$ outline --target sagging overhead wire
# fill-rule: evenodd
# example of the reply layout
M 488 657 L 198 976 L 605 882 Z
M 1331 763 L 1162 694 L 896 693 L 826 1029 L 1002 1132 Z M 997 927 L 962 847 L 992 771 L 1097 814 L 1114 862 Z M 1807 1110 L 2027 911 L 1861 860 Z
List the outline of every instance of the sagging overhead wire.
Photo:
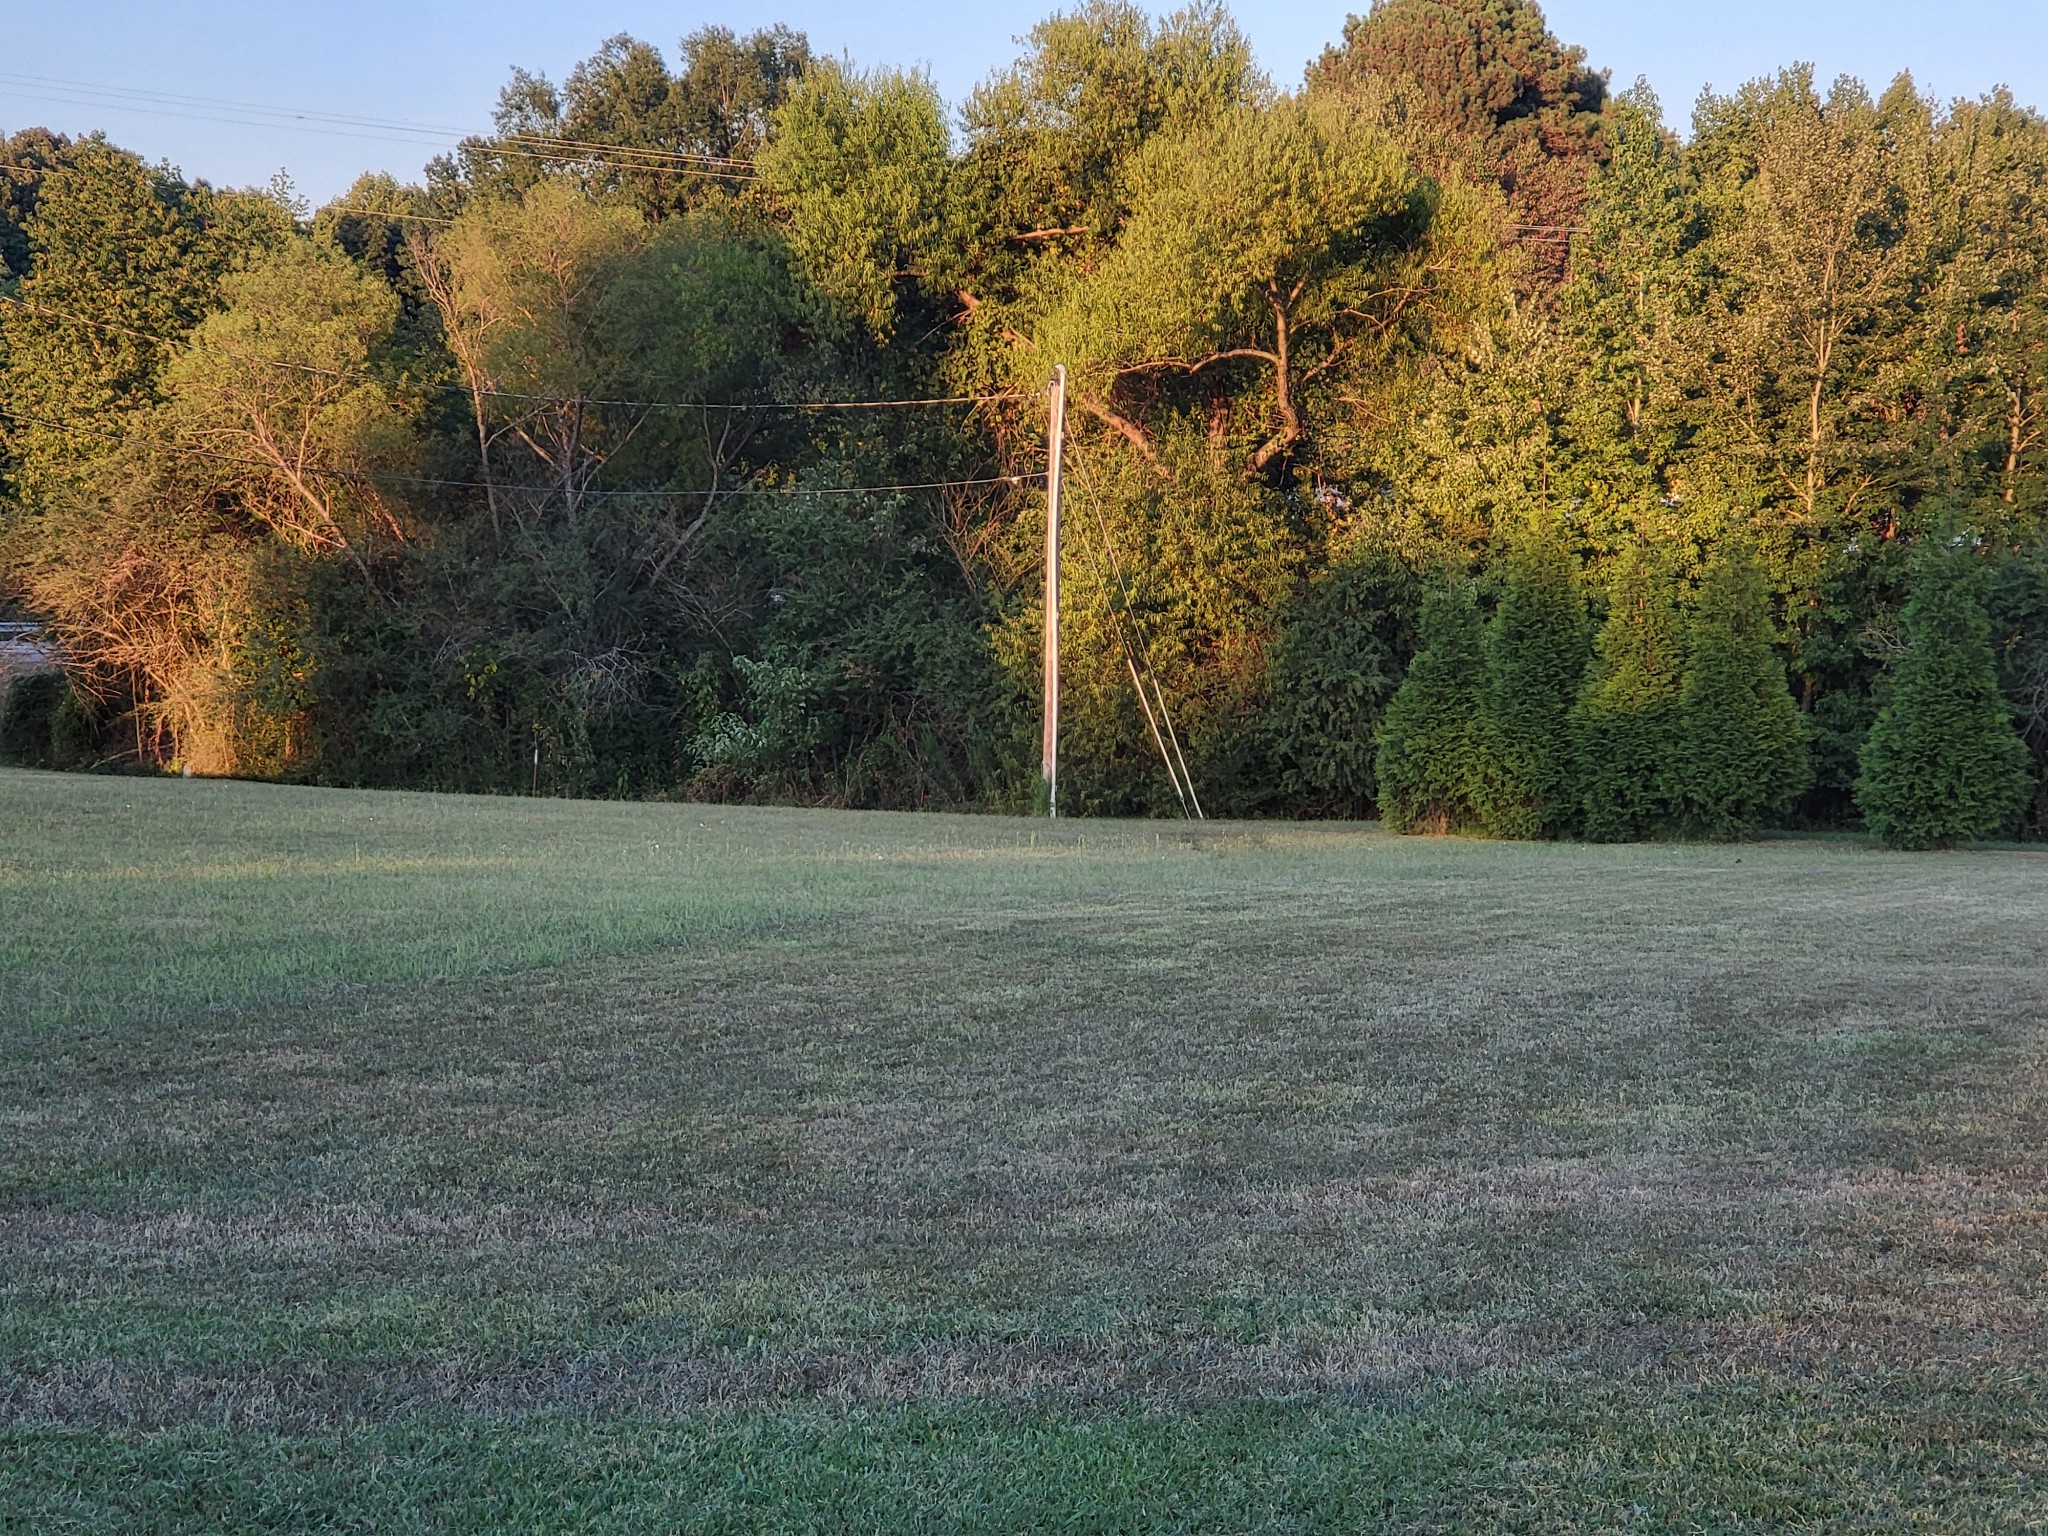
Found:
M 711 489 L 634 489 L 588 488 L 575 493 L 581 498 L 674 499 L 734 498 L 744 496 L 810 497 L 980 488 L 994 485 L 1023 486 L 1043 478 L 1042 471 L 1019 474 L 944 481 L 847 486 L 740 486 Z M 309 462 L 290 466 L 298 473 L 349 483 L 406 485 L 432 489 L 468 489 L 552 496 L 562 494 L 561 484 L 529 484 L 407 475 L 387 472 L 350 470 Z M 111 441 L 124 441 L 125 433 L 58 422 L 0 406 L 0 417 L 72 435 L 92 436 Z M 169 444 L 178 454 L 277 472 L 281 465 L 273 461 L 228 454 L 183 443 Z
M 0 72 L 0 85 L 26 94 L 48 92 L 105 98 L 115 103 L 128 101 L 223 111 L 255 117 L 279 117 L 333 127 L 357 127 L 438 136 L 459 134 L 461 130 L 446 125 L 298 108 L 95 83 L 9 71 Z
M 715 412 L 884 410 L 997 403 L 1034 397 L 1019 392 L 887 400 L 817 401 L 695 402 L 572 397 L 472 387 L 458 381 L 414 381 L 413 388 L 529 403 L 625 409 Z M 0 293 L 0 303 L 47 316 L 168 347 L 197 350 L 199 345 L 190 339 L 154 333 L 91 318 L 53 306 Z M 284 359 L 264 358 L 222 347 L 211 347 L 218 355 L 257 366 L 320 377 L 382 383 L 391 382 L 363 370 L 334 369 Z
M 662 162 L 680 162 L 715 168 L 754 180 L 754 162 L 743 159 L 647 146 L 615 144 L 543 134 L 512 134 L 501 140 L 475 139 L 481 149 L 490 150 L 507 143 L 542 152 L 586 152 L 599 159 L 621 159 L 646 162 L 657 169 Z
M 736 181 L 756 180 L 751 162 L 728 157 L 648 146 L 611 145 L 539 134 L 514 134 L 498 141 L 447 126 L 89 83 L 0 71 L 0 88 L 16 95 L 74 105 L 99 107 L 193 121 L 206 121 L 445 149 L 473 146 L 487 153 L 554 163 L 611 163 L 615 168 L 670 171 L 676 174 Z

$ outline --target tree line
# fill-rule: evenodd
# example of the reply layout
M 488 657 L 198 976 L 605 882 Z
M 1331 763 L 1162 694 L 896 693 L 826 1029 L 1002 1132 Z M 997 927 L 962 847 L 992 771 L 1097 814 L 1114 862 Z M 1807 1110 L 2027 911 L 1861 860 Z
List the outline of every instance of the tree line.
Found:
M 91 137 L 20 131 L 0 145 L 0 593 L 62 641 L 70 670 L 9 695 L 0 741 L 19 758 L 364 785 L 1017 809 L 1034 796 L 1046 378 L 1069 369 L 1063 802 L 1089 814 L 1178 814 L 1165 734 L 1211 814 L 1357 816 L 1515 836 L 1725 835 L 1767 825 L 1868 825 L 1901 843 L 2048 831 L 2048 404 L 2048 121 L 2004 94 L 1938 104 L 1903 75 L 1880 93 L 1796 67 L 1697 102 L 1681 134 L 1645 84 L 1618 93 L 1523 0 L 1378 0 L 1287 90 L 1262 75 L 1227 11 L 1206 2 L 1160 19 L 1097 0 L 1051 17 L 956 112 L 921 74 L 818 58 L 788 29 L 694 32 L 675 54 L 616 37 L 559 83 L 515 71 L 493 125 L 406 183 L 371 175 L 317 210 L 288 188 L 222 192 Z

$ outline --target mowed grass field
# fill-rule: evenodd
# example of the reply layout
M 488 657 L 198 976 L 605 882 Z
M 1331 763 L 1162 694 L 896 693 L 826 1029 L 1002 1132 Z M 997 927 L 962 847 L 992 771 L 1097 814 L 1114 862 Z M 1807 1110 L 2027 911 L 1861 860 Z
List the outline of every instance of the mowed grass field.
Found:
M 1841 840 L 1615 848 L 1393 839 L 1368 826 L 1091 823 L 430 797 L 0 772 L 0 1531 L 2048 1531 L 2048 855 L 2015 850 L 1906 857 Z

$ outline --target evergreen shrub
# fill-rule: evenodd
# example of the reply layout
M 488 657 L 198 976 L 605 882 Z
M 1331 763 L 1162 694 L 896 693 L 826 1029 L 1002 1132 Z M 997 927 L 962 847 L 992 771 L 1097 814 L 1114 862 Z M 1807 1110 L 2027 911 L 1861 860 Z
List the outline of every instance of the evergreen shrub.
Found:
M 1788 686 L 1784 666 L 1772 644 L 1769 593 L 1760 567 L 1744 550 L 1724 549 L 1706 569 L 1689 629 L 1672 789 L 1680 829 L 1689 835 L 1718 838 L 1738 836 L 1760 822 L 1783 813 L 1813 780 L 1804 723 Z
M 1633 840 L 1669 832 L 1676 818 L 1673 792 L 1680 741 L 1680 700 L 1684 677 L 1683 637 L 1671 576 L 1642 553 L 1630 553 L 1619 563 L 1610 593 L 1608 612 L 1595 644 L 1596 658 L 1570 714 L 1568 729 L 1584 832 L 1601 842 Z
M 1419 648 L 1379 727 L 1375 765 L 1379 809 L 1387 825 L 1399 832 L 1450 832 L 1479 824 L 1477 796 L 1482 768 L 1481 716 L 1485 687 L 1485 656 L 1482 619 L 1471 591 L 1461 584 L 1426 594 L 1418 621 Z
M 1363 815 L 1375 801 L 1374 740 L 1377 728 L 1401 680 L 1401 658 L 1413 650 L 1417 586 L 1413 573 L 1391 554 L 1372 550 L 1334 563 L 1310 583 L 1273 649 L 1272 692 L 1263 731 L 1275 799 L 1289 814 Z
M 1945 536 L 1922 551 L 1904 616 L 1906 647 L 1895 668 L 1890 695 L 1862 749 L 1855 797 L 1869 829 L 1895 848 L 1925 848 L 1990 837 L 2010 828 L 2031 792 L 2027 749 L 2015 729 L 1996 674 L 1988 618 L 1975 593 L 1969 553 Z
M 15 677 L 0 701 L 0 761 L 37 768 L 72 768 L 86 765 L 93 757 L 94 737 L 92 713 L 60 671 L 39 671 Z
M 1527 839 L 1566 830 L 1574 820 L 1573 765 L 1568 746 L 1568 718 L 1581 687 L 1589 658 L 1586 611 L 1575 561 L 1557 540 L 1530 536 L 1520 541 L 1507 556 L 1505 586 L 1495 615 L 1486 630 L 1483 723 L 1485 761 L 1480 790 L 1481 821 L 1496 837 Z

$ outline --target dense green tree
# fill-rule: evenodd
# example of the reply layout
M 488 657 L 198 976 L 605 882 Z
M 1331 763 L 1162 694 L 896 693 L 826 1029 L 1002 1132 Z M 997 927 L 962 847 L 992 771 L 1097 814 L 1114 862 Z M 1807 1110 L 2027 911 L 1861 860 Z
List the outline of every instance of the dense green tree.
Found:
M 1407 137 L 1428 170 L 1441 177 L 1458 171 L 1499 187 L 1506 202 L 1505 233 L 1526 246 L 1536 268 L 1555 279 L 1563 274 L 1564 236 L 1581 221 L 1590 177 L 1605 155 L 1606 76 L 1587 68 L 1584 51 L 1558 42 L 1533 0 L 1375 0 L 1367 14 L 1349 18 L 1341 44 L 1326 50 L 1310 78 L 1321 89 L 1391 91 L 1414 128 Z
M 1677 821 L 1690 835 L 1733 837 L 1786 810 L 1813 778 L 1803 723 L 1787 686 L 1783 663 L 1772 643 L 1769 597 L 1763 574 L 1747 551 L 1726 545 L 1705 569 L 1687 629 L 1686 661 L 1679 701 L 1680 729 L 1671 782 Z
M 1571 711 L 1568 725 L 1583 831 L 1594 840 L 1621 841 L 1665 834 L 1675 826 L 1685 648 L 1671 575 L 1660 560 L 1646 551 L 1632 548 L 1617 564 L 1610 586 L 1606 616 L 1595 641 L 1595 659 Z
M 813 283 L 874 338 L 886 342 L 893 333 L 904 294 L 921 286 L 948 289 L 949 185 L 953 173 L 945 106 L 927 77 L 887 71 L 864 75 L 833 62 L 812 69 L 777 115 L 777 136 L 758 156 L 761 175 L 786 212 L 786 239 Z
M 1483 718 L 1487 681 L 1483 619 L 1470 589 L 1461 584 L 1431 589 L 1424 598 L 1417 627 L 1418 648 L 1405 677 L 1389 705 L 1378 732 L 1375 765 L 1380 812 L 1387 825 L 1400 832 L 1452 832 L 1480 826 L 1487 753 Z
M 1567 722 L 1587 671 L 1589 643 L 1586 609 L 1576 562 L 1556 539 L 1531 532 L 1518 537 L 1506 557 L 1501 599 L 1486 632 L 1483 731 L 1485 766 L 1480 789 L 1480 807 L 1486 828 L 1497 837 L 1532 838 L 1566 829 L 1575 818 L 1577 804 Z
M 52 169 L 68 160 L 72 146 L 68 137 L 39 127 L 19 131 L 0 141 L 0 289 L 28 273 L 33 251 L 27 227 L 36 216 L 43 181 Z
M 289 230 L 289 215 L 271 199 L 195 186 L 93 137 L 73 145 L 42 177 L 30 223 L 31 269 L 0 309 L 0 407 L 9 414 L 0 424 L 16 494 L 33 499 L 75 482 L 82 469 L 119 439 L 125 414 L 159 402 L 159 379 L 180 338 L 218 303 L 218 281 L 249 249 L 282 242 Z
M 1158 21 L 1125 0 L 1088 0 L 1075 10 L 1057 13 L 1032 30 L 1025 56 L 976 90 L 962 114 L 970 148 L 966 165 L 991 205 L 985 215 L 996 240 L 1029 248 L 1062 237 L 1113 238 L 1128 210 L 1132 186 L 1125 172 L 1132 157 L 1158 134 L 1184 134 L 1226 112 L 1258 103 L 1268 91 L 1244 38 L 1227 14 L 1213 4 L 1190 6 Z
M 1302 392 L 1351 352 L 1382 341 L 1372 322 L 1372 298 L 1419 243 L 1430 213 L 1427 192 L 1390 141 L 1341 101 L 1285 97 L 1270 108 L 1243 108 L 1184 138 L 1155 139 L 1138 170 L 1144 188 L 1113 251 L 1068 292 L 1040 330 L 1036 353 L 1069 363 L 1079 405 L 1145 454 L 1153 453 L 1145 408 L 1217 377 L 1250 376 L 1251 386 L 1235 397 L 1212 386 L 1206 425 L 1212 442 L 1253 475 L 1284 458 L 1309 430 Z
M 1375 733 L 1402 678 L 1405 658 L 1413 652 L 1418 586 L 1412 573 L 1391 552 L 1370 545 L 1345 549 L 1311 579 L 1287 618 L 1272 651 L 1272 701 L 1264 723 L 1267 756 L 1258 766 L 1265 778 L 1263 807 L 1353 817 L 1367 815 L 1377 800 L 1373 761 Z
M 1789 510 L 1802 528 L 1839 527 L 1857 515 L 1884 517 L 1897 505 L 1886 493 L 1897 461 L 1896 417 L 1872 407 L 1904 345 L 1901 304 L 1913 281 L 1913 238 L 1885 124 L 1866 91 L 1847 81 L 1823 100 L 1803 68 L 1746 88 L 1730 99 L 1704 98 L 1696 118 L 1694 152 L 1715 226 L 1714 253 L 1731 279 L 1720 293 L 1713 385 L 1728 408 L 1709 420 L 1727 456 L 1749 466 L 1754 493 Z
M 1921 199 L 1932 254 L 1916 306 L 1921 324 L 1913 378 L 1929 405 L 1914 448 L 1950 504 L 1969 505 L 1980 526 L 2038 527 L 2048 489 L 2038 467 L 2048 440 L 2048 208 L 2037 190 L 2048 173 L 2048 124 L 2001 91 L 1982 101 L 1956 103 L 1944 122 L 1930 126 Z
M 1133 157 L 1156 136 L 1186 134 L 1224 113 L 1261 102 L 1270 90 L 1253 65 L 1249 46 L 1226 13 L 1209 3 L 1186 8 L 1157 21 L 1127 0 L 1089 0 L 1075 10 L 1056 14 L 1032 29 L 1025 54 L 973 92 L 962 113 L 967 145 L 956 190 L 968 265 L 962 299 L 978 326 L 1020 325 L 1015 308 L 1030 312 L 1032 292 L 1057 283 L 1057 274 L 1089 259 L 1098 242 L 1116 238 L 1137 189 L 1128 173 Z
M 672 74 L 658 48 L 622 33 L 608 40 L 558 87 L 543 77 L 518 69 L 501 93 L 493 137 L 468 139 L 441 174 L 493 197 L 516 194 L 551 176 L 569 179 L 593 195 L 628 200 L 653 219 L 745 193 L 751 161 L 769 139 L 775 114 L 812 62 L 805 36 L 780 25 L 742 37 L 725 27 L 706 26 L 681 39 L 678 67 Z
M 2037 540 L 2002 557 L 1985 596 L 2001 686 L 2031 756 L 2035 791 L 2022 828 L 2029 838 L 2048 836 L 2048 545 Z
M 1131 174 L 1139 151 L 1160 136 L 1185 137 L 1224 114 L 1265 101 L 1271 88 L 1254 66 L 1249 45 L 1226 12 L 1212 2 L 1193 5 L 1156 20 L 1129 0 L 1087 0 L 1075 9 L 1054 14 L 1030 32 L 1025 53 L 975 91 L 961 112 L 966 142 L 950 191 L 961 251 L 954 301 L 958 340 L 948 349 L 947 372 L 965 388 L 1005 387 L 1014 377 L 1019 339 L 1031 337 L 1070 283 L 1093 267 L 1120 231 L 1143 182 Z
M 287 594 L 298 559 L 345 558 L 368 581 L 381 547 L 406 538 L 404 502 L 378 476 L 405 470 L 414 449 L 407 414 L 372 371 L 390 339 L 398 306 L 390 292 L 327 245 L 294 238 L 257 252 L 218 286 L 221 309 L 206 318 L 160 374 L 161 406 L 129 415 L 119 451 L 87 465 L 76 488 L 45 497 L 8 539 L 7 562 L 32 606 L 58 620 L 75 668 L 89 692 L 133 705 L 139 735 L 205 772 L 276 772 L 304 756 L 313 660 L 270 605 Z
M 162 375 L 168 402 L 159 427 L 184 451 L 212 456 L 215 494 L 232 497 L 242 513 L 300 551 L 346 553 L 367 573 L 366 552 L 382 540 L 406 538 L 401 503 L 388 476 L 404 473 L 413 457 L 411 410 L 400 402 L 402 360 L 391 352 L 400 307 L 392 292 L 328 243 L 296 238 L 257 256 L 219 286 L 224 308 L 205 319 Z
M 2027 751 L 1999 689 L 1988 620 L 1976 592 L 1977 574 L 1965 539 L 1945 535 L 1928 543 L 1916 564 L 1912 595 L 1903 614 L 1904 646 L 1891 681 L 1891 692 L 1862 751 L 1856 798 L 1870 829 L 1894 847 L 1922 848 L 1991 837 L 2012 828 L 2030 790 Z
M 1649 88 L 1640 85 L 1610 102 L 1606 115 L 1609 160 L 1594 176 L 1583 235 L 1574 243 L 1572 279 L 1562 292 L 1559 325 L 1576 368 L 1558 416 L 1557 445 L 1550 471 L 1557 491 L 1578 497 L 1587 539 L 1600 551 L 1632 550 L 1644 539 L 1662 542 L 1679 535 L 1709 544 L 1724 531 L 1710 497 L 1679 495 L 1686 450 L 1695 430 L 1697 357 L 1706 339 L 1699 319 L 1713 280 L 1703 244 L 1708 228 L 1696 184 Z

